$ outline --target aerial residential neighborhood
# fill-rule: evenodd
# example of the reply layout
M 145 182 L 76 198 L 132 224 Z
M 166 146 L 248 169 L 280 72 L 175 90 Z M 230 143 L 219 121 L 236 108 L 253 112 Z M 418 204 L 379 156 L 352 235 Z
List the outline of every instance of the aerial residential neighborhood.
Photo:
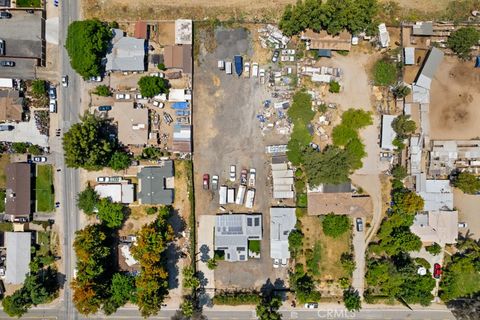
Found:
M 480 319 L 480 2 L 476 0 L 360 0 L 198 1 L 0 0 L 0 319 L 435 319 Z

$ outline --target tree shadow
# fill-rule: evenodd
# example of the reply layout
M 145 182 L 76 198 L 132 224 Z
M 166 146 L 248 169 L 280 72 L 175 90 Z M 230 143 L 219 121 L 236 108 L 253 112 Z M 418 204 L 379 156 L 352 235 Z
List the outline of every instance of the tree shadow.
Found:
M 208 283 L 208 277 L 207 279 L 202 271 L 198 271 L 197 274 L 197 278 L 199 279 L 200 283 L 200 287 L 205 287 Z
M 174 243 L 170 243 L 165 251 L 165 255 L 167 259 L 166 266 L 168 273 L 168 285 L 169 289 L 178 288 L 179 284 L 178 278 L 179 274 L 178 261 L 180 257 L 180 251 L 178 247 Z
M 270 296 L 274 294 L 279 297 L 284 301 L 287 299 L 287 294 L 290 290 L 286 288 L 284 280 L 278 278 L 272 283 L 269 277 L 264 285 L 263 284 L 260 290 L 262 296 Z
M 210 248 L 205 244 L 204 244 L 200 247 L 199 252 L 200 250 L 200 261 L 204 262 L 204 263 L 208 261 L 211 258 L 209 252 L 210 252 Z
M 184 220 L 179 214 L 179 213 L 177 209 L 173 209 L 168 219 L 168 221 L 172 227 L 174 231 L 175 235 L 176 238 L 183 237 L 182 233 L 185 229 L 186 228 L 186 224 Z
M 61 289 L 64 289 L 66 282 L 67 278 L 65 274 L 58 272 L 57 273 L 57 280 L 58 284 Z

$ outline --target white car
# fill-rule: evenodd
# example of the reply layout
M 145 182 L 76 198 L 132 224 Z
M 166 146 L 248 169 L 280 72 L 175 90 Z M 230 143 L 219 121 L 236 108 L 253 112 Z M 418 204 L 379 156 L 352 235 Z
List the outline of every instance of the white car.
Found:
M 45 157 L 33 157 L 33 161 L 36 162 L 46 162 L 47 160 L 47 158 Z
M 57 110 L 57 104 L 56 100 L 52 99 L 50 99 L 49 106 L 49 110 L 51 113 L 55 113 Z
M 309 302 L 311 303 L 306 303 L 304 306 L 305 308 L 310 309 L 314 309 L 318 308 L 318 303 Z
M 144 98 L 143 97 L 141 94 L 136 94 L 135 96 L 135 100 L 136 99 L 140 100 Z
M 283 259 L 281 259 L 281 266 L 283 267 L 287 267 L 287 259 L 285 258 Z
M 102 81 L 102 77 L 100 76 L 92 76 L 94 77 L 90 77 L 89 80 L 89 81 L 94 82 L 100 82 Z
M 231 182 L 234 182 L 236 178 L 236 167 L 235 165 L 231 165 L 230 167 L 229 178 Z
M 280 260 L 278 259 L 274 259 L 273 264 L 273 268 L 277 269 L 278 267 L 279 269 L 280 264 Z
M 156 101 L 158 100 L 153 100 L 153 106 L 157 107 L 161 109 L 164 107 L 164 103 L 162 102 Z
M 110 177 L 103 177 L 101 176 L 96 178 L 97 182 L 103 182 L 101 183 L 108 182 L 110 181 Z
M 62 86 L 64 87 L 68 87 L 68 75 L 64 75 L 61 80 Z
M 249 177 L 248 186 L 253 188 L 254 186 L 255 188 L 256 178 L 256 169 L 252 168 L 251 168 L 249 173 Z
M 458 228 L 467 228 L 468 224 L 464 222 L 459 222 L 458 224 Z
M 250 63 L 248 62 L 247 61 L 244 65 L 244 73 L 243 71 L 244 76 L 248 78 L 249 76 L 250 78 Z
M 121 93 L 117 93 L 115 96 L 115 97 L 117 100 L 121 100 L 125 99 L 125 94 Z
M 127 100 L 131 99 L 131 95 L 127 93 L 126 95 L 125 93 L 125 99 Z

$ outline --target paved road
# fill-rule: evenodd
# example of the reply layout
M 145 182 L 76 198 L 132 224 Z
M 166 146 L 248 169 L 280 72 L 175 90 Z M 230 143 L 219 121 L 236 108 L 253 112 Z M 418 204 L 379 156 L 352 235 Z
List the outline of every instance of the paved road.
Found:
M 353 288 L 357 290 L 362 298 L 363 297 L 364 287 L 365 265 L 365 253 L 366 249 L 365 236 L 365 231 L 359 232 L 357 231 L 355 222 L 354 220 L 353 240 L 354 254 L 354 258 L 356 265 L 356 267 L 353 273 L 353 277 L 352 284 Z
M 62 171 L 61 180 L 62 188 L 61 203 L 63 214 L 63 246 L 64 268 L 66 279 L 64 286 L 63 306 L 58 315 L 59 319 L 77 319 L 78 316 L 72 302 L 72 293 L 70 285 L 76 260 L 72 249 L 73 245 L 73 237 L 75 232 L 78 228 L 79 213 L 75 203 L 75 199 L 79 189 L 79 171 L 72 169 L 66 167 L 61 149 L 61 147 L 57 164 Z M 64 47 L 68 26 L 71 22 L 79 19 L 80 8 L 77 0 L 61 1 L 60 11 L 59 46 L 59 56 L 62 75 L 68 75 L 69 79 L 69 86 L 66 88 L 60 86 L 60 99 L 59 112 L 60 114 L 58 126 L 64 132 L 68 130 L 71 125 L 79 120 L 79 114 L 81 114 L 81 103 L 80 99 L 81 91 L 81 79 L 71 68 L 68 55 Z
M 374 320 L 378 319 L 385 320 L 454 320 L 453 315 L 447 310 L 419 310 L 413 311 L 402 309 L 388 309 L 384 310 L 374 309 L 364 309 L 357 313 L 348 312 L 343 309 L 321 310 L 299 310 L 295 311 L 282 311 L 284 320 L 297 319 L 307 320 L 310 319 L 337 319 Z M 210 320 L 239 319 L 256 319 L 254 311 L 216 311 L 205 311 L 204 314 Z M 60 319 L 65 319 L 62 313 L 57 310 L 49 309 L 40 309 L 36 308 L 29 311 L 22 319 L 43 319 L 47 320 Z M 143 320 L 144 318 L 140 316 L 137 310 L 122 308 L 116 314 L 112 315 L 111 319 L 120 319 Z M 148 319 L 170 319 L 176 312 L 172 310 L 164 310 L 158 316 L 152 317 Z M 79 316 L 78 319 L 84 320 L 106 319 L 105 315 L 96 315 L 88 317 Z M 0 312 L 0 320 L 7 319 L 11 319 L 2 312 Z

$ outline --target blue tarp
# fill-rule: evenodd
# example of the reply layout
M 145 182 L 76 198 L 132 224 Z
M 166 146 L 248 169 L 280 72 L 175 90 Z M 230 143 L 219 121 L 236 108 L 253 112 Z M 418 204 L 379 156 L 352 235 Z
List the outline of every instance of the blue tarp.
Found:
M 476 62 L 475 66 L 476 68 L 480 68 L 480 56 L 477 56 L 476 58 Z
M 176 110 L 187 109 L 189 108 L 189 106 L 188 102 L 175 102 L 174 104 L 173 102 L 172 109 Z

